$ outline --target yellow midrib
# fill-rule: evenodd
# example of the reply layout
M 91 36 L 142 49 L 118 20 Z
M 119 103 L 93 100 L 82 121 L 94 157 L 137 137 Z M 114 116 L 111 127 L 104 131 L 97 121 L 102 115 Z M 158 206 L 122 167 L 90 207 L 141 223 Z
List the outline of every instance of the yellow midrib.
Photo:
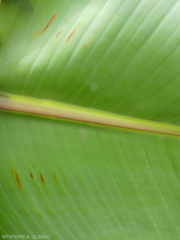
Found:
M 162 123 L 139 119 L 128 117 L 101 111 L 70 105 L 68 104 L 55 102 L 19 96 L 5 93 L 0 93 L 0 109 L 25 113 L 34 114 L 51 117 L 60 118 L 71 120 L 103 125 L 129 129 L 158 133 L 177 136 L 180 136 L 180 127 L 174 125 Z

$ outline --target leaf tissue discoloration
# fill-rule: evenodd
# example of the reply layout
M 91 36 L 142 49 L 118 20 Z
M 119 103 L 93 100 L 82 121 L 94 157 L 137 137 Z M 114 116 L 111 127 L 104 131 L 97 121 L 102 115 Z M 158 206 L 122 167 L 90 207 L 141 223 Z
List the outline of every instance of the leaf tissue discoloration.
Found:
M 31 171 L 30 173 L 30 177 L 33 179 L 33 175 Z
M 10 188 L 11 186 L 11 184 L 8 178 L 7 177 L 7 181 Z
M 56 38 L 60 35 L 62 31 L 59 31 L 57 35 L 56 34 Z
M 44 180 L 44 179 L 41 173 L 40 174 L 40 178 L 43 185 L 45 185 Z
M 42 29 L 41 35 L 45 32 L 52 22 L 56 16 L 56 13 L 54 13 L 49 21 L 43 30 Z
M 36 38 L 36 37 L 40 31 L 40 29 L 34 34 L 33 39 Z
M 19 177 L 16 171 L 15 173 L 16 181 L 18 186 L 21 191 L 22 189 Z
M 14 173 L 12 168 L 10 164 L 9 166 L 10 172 L 13 177 L 13 175 Z
M 83 47 L 84 50 L 87 46 L 87 44 L 84 44 Z
M 57 180 L 57 177 L 55 173 L 54 176 L 55 180 Z
M 67 43 L 72 37 L 75 33 L 76 31 L 76 29 L 74 29 L 70 34 L 66 40 Z

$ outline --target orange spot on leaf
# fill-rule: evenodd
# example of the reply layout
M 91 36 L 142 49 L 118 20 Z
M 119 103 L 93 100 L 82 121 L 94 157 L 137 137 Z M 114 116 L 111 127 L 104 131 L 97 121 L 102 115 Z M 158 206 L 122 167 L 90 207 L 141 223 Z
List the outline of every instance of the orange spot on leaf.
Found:
M 33 175 L 31 171 L 30 173 L 30 177 L 33 179 Z
M 74 34 L 76 31 L 76 29 L 74 29 L 70 34 L 66 40 L 66 42 L 68 42 Z
M 56 17 L 56 13 L 54 13 L 49 21 L 43 30 L 42 29 L 41 35 L 45 32 L 54 19 Z
M 40 29 L 34 34 L 33 39 L 37 36 L 40 31 Z
M 11 175 L 13 176 L 13 172 L 14 173 L 12 168 L 10 164 L 9 166 Z
M 40 178 L 43 185 L 44 185 L 44 179 L 41 173 L 40 174 Z
M 57 177 L 55 173 L 54 176 L 55 180 L 57 180 Z
M 8 178 L 7 181 L 10 188 L 11 186 L 11 184 Z
M 81 22 L 77 25 L 80 26 L 81 26 Z
M 15 173 L 16 181 L 18 186 L 20 190 L 22 190 L 19 177 L 16 171 Z
M 83 49 L 85 49 L 87 45 L 88 44 L 84 44 Z
M 57 35 L 56 34 L 56 38 L 60 35 L 62 31 L 59 31 Z

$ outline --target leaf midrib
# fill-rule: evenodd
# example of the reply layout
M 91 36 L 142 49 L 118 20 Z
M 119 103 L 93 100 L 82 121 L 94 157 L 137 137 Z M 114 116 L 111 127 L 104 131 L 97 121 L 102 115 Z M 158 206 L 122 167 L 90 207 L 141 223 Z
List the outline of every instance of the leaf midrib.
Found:
M 176 136 L 180 136 L 180 127 L 175 125 L 157 122 L 140 119 L 134 118 L 129 117 L 102 111 L 90 109 L 68 104 L 51 101 L 42 100 L 33 98 L 9 94 L 5 93 L 0 93 L 0 109 L 4 109 L 4 110 L 20 112 L 28 114 L 34 114 L 46 117 L 60 118 L 70 120 L 103 125 L 110 127 L 126 128 L 127 129 L 143 131 Z

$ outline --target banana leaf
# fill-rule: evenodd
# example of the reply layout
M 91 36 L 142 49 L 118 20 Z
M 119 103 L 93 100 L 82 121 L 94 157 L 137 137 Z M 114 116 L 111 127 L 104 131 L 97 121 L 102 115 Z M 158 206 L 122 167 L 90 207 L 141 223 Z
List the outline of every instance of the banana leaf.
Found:
M 176 0 L 76 0 L 50 0 L 2 0 L 0 6 L 0 184 L 0 238 L 11 239 L 119 240 L 145 240 L 175 240 L 180 239 L 180 88 L 180 66 L 179 62 L 180 46 L 180 2 Z

